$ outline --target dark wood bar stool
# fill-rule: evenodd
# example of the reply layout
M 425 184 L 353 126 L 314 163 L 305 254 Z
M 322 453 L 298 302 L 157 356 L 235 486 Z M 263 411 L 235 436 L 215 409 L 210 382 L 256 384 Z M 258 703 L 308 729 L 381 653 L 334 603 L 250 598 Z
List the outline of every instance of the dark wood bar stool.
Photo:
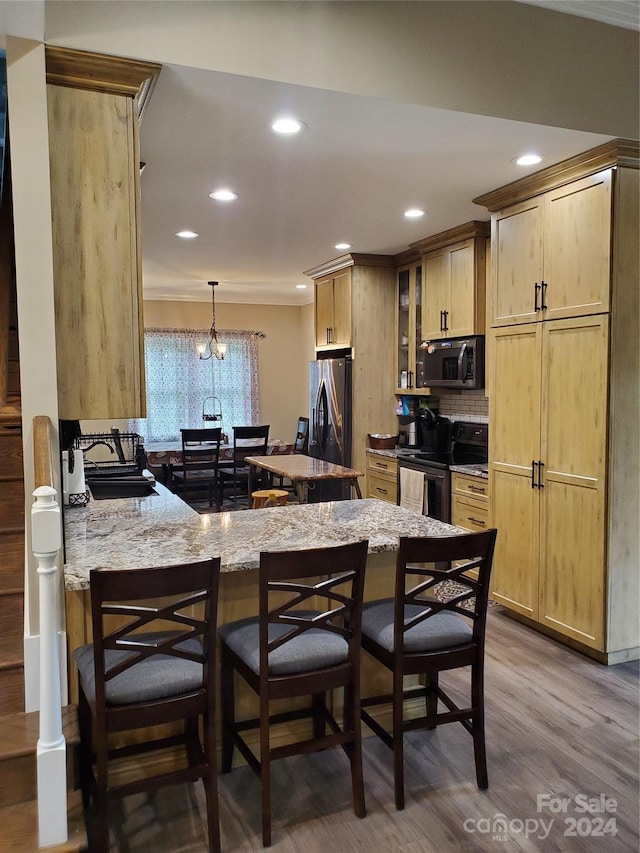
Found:
M 153 569 L 95 570 L 90 573 L 93 641 L 73 652 L 79 676 L 79 717 L 81 741 L 81 780 L 85 809 L 93 802 L 94 808 L 90 845 L 91 853 L 109 853 L 109 804 L 113 799 L 182 782 L 203 780 L 206 796 L 209 848 L 214 853 L 220 851 L 215 724 L 216 621 L 220 558 Z M 169 747 L 180 744 L 186 749 L 187 766 L 116 785 L 109 778 L 109 762 L 115 758 Z M 158 726 L 181 723 L 183 732 L 156 739 L 153 730 L 146 741 L 114 748 L 109 742 L 110 734 Z M 201 717 L 204 737 L 201 741 L 198 728 Z
M 435 728 L 438 724 L 459 721 L 473 737 L 477 783 L 480 788 L 488 788 L 488 779 L 484 727 L 484 650 L 489 581 L 497 530 L 492 530 L 449 537 L 401 537 L 397 560 L 395 598 L 368 602 L 363 609 L 362 647 L 393 673 L 393 693 L 362 699 L 362 720 L 393 750 L 395 801 L 397 809 L 404 809 L 403 734 L 407 731 Z M 471 668 L 471 701 L 467 707 L 460 709 L 438 684 L 439 672 L 467 666 Z M 364 708 L 391 703 L 393 724 L 390 734 Z M 425 715 L 418 718 L 404 719 L 404 701 L 415 697 L 425 699 Z M 437 600 L 430 592 L 441 581 L 454 581 L 456 585 L 448 601 Z M 404 675 L 426 675 L 426 684 L 404 689 Z M 439 700 L 447 710 L 438 712 Z
M 264 847 L 271 845 L 271 761 L 342 745 L 350 761 L 354 810 L 358 817 L 365 817 L 360 718 L 360 632 L 364 578 L 368 541 L 363 541 L 336 547 L 285 552 L 263 552 L 260 556 L 259 585 L 259 615 L 221 626 L 222 754 L 222 773 L 231 771 L 234 746 L 260 778 L 262 791 L 262 833 Z M 312 737 L 291 744 L 271 746 L 271 725 L 304 718 L 313 719 Z M 243 721 L 235 721 L 234 672 L 238 673 L 259 697 L 259 718 Z M 270 715 L 270 701 L 297 696 L 312 696 L 311 707 Z M 338 688 L 344 689 L 343 725 L 339 725 L 327 706 L 327 692 Z M 260 752 L 258 758 L 242 736 L 242 732 L 260 727 Z

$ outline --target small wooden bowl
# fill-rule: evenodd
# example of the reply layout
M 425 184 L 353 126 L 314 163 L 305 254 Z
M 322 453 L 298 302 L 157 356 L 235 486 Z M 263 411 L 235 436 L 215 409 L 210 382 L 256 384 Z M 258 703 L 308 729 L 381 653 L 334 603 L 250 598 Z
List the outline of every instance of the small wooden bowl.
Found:
M 373 449 L 392 449 L 396 446 L 398 439 L 398 434 L 393 435 L 391 434 L 368 434 L 369 447 Z

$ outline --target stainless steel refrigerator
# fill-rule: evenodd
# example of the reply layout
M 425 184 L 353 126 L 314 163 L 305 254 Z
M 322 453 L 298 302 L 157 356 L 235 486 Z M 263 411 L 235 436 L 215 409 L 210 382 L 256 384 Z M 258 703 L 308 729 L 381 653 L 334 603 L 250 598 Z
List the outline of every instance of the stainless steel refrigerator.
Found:
M 310 364 L 310 388 L 309 439 L 308 452 L 310 456 L 348 467 L 351 467 L 352 435 L 351 396 L 352 362 L 350 358 L 316 360 Z M 341 481 L 320 481 L 317 490 L 318 494 L 309 499 L 324 500 L 337 499 L 349 494 L 343 490 Z

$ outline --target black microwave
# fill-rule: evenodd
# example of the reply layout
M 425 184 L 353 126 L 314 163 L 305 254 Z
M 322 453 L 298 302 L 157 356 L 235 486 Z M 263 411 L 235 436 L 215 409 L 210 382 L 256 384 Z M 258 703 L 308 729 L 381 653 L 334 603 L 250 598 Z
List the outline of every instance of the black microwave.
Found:
M 422 342 L 420 348 L 423 371 L 423 386 L 429 387 L 453 388 L 474 390 L 484 388 L 485 336 L 472 336 L 474 337 L 454 338 Z

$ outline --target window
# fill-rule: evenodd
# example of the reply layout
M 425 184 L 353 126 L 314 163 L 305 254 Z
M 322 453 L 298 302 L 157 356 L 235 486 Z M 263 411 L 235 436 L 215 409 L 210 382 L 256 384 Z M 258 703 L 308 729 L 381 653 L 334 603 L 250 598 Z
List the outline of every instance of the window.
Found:
M 221 402 L 223 431 L 230 434 L 233 426 L 259 424 L 261 419 L 258 379 L 258 354 L 255 334 L 243 331 L 225 331 L 219 334 L 220 340 L 228 345 L 224 360 L 199 360 L 195 344 L 209 338 L 209 330 L 160 329 L 151 328 L 144 331 L 147 417 L 130 422 L 130 428 L 142 435 L 146 442 L 180 440 L 180 428 L 197 428 L 203 426 L 203 404 L 207 397 L 216 396 Z

